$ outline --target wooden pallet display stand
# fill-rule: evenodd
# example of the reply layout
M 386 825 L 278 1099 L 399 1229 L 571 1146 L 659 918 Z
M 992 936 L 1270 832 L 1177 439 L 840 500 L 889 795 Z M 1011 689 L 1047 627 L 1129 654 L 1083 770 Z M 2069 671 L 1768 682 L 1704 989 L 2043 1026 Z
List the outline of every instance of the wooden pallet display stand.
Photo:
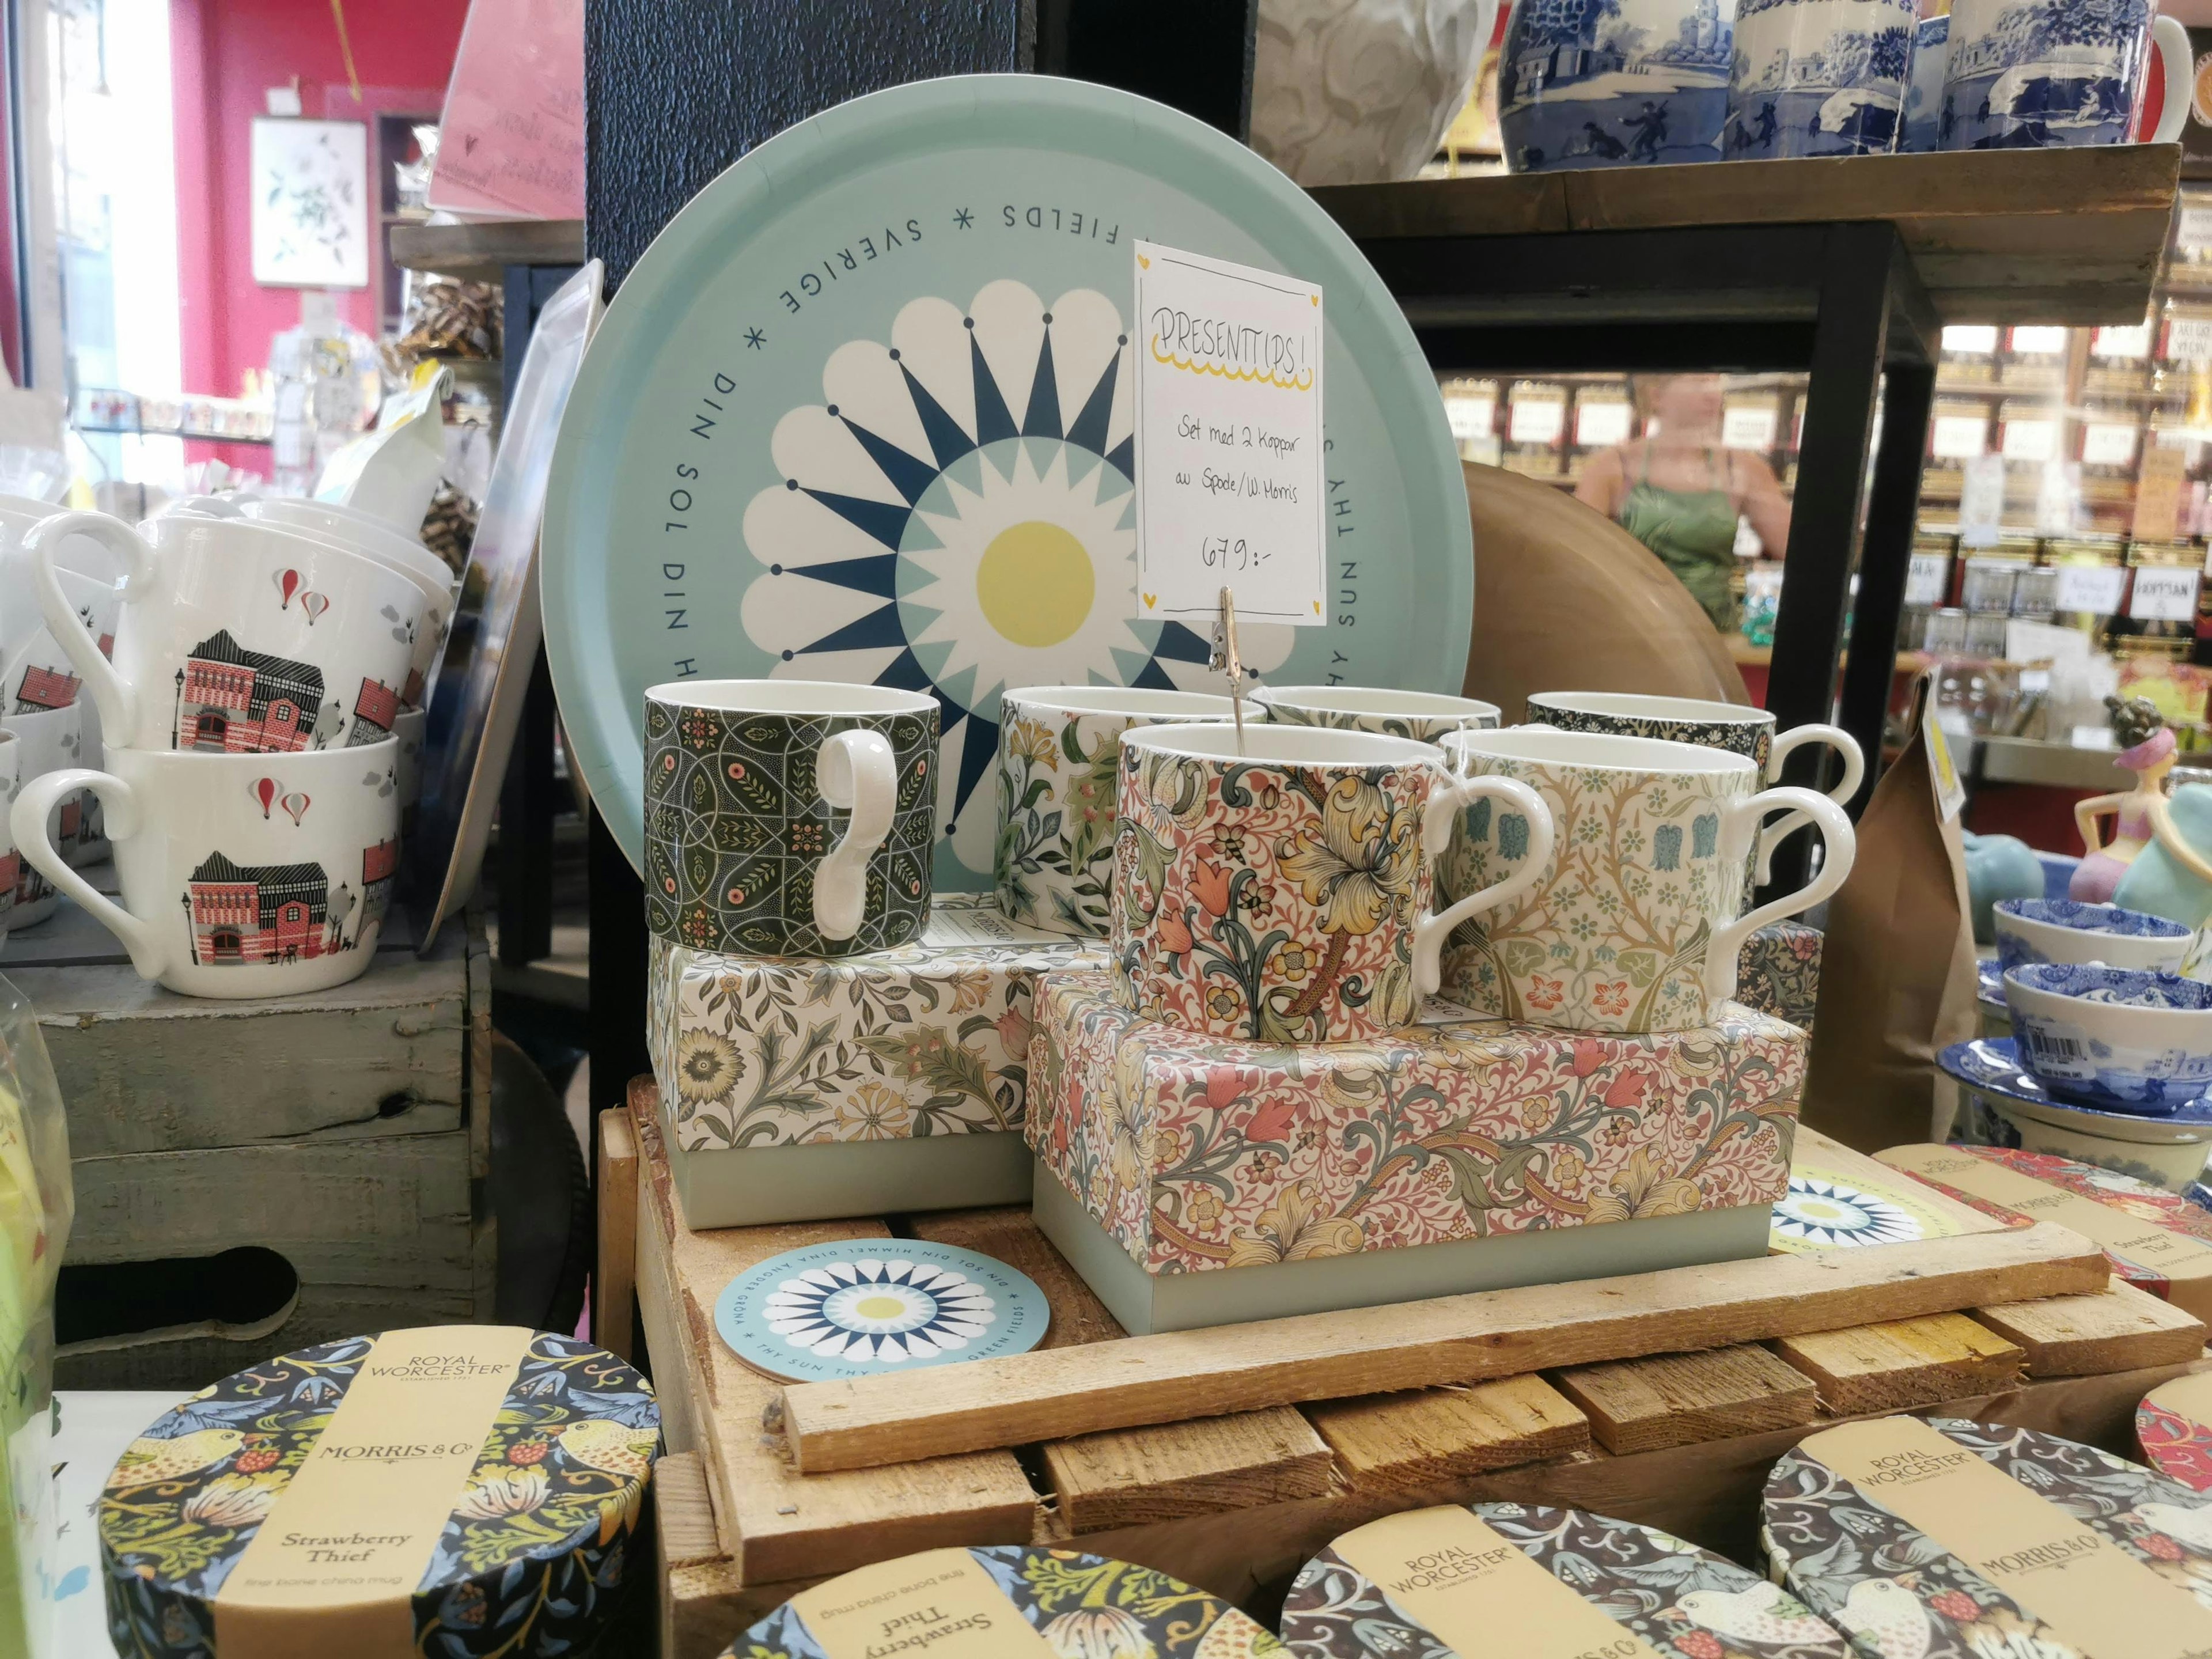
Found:
M 66 1259 L 71 1265 L 205 1259 L 242 1246 L 274 1249 L 298 1273 L 297 1292 L 285 1307 L 253 1322 L 179 1324 L 71 1345 L 57 1355 L 56 1382 L 64 1389 L 197 1389 L 273 1353 L 368 1330 L 491 1317 L 496 1243 L 485 1198 L 489 1158 L 490 966 L 480 915 L 450 922 L 430 956 L 386 948 L 359 980 L 311 995 L 232 1001 L 179 997 L 140 979 L 128 965 L 94 963 L 9 969 L 9 977 L 36 1007 L 65 1106 L 77 1205 Z
M 2013 1228 L 1956 1205 L 1960 1237 L 1798 1259 L 1831 1285 L 1832 1330 L 1762 1330 L 1735 1312 L 1639 1338 L 1679 1346 L 1686 1331 L 1718 1334 L 1704 1352 L 1595 1356 L 1590 1363 L 1354 1397 L 1273 1403 L 1176 1422 L 1110 1425 L 1070 1415 L 1025 1443 L 832 1473 L 801 1474 L 792 1456 L 787 1389 L 743 1366 L 713 1331 L 712 1301 L 732 1276 L 776 1252 L 823 1240 L 892 1233 L 884 1223 L 840 1222 L 693 1233 L 685 1227 L 659 1147 L 656 1091 L 641 1078 L 614 1133 L 602 1192 L 634 1192 L 637 1307 L 662 1403 L 669 1449 L 655 1481 L 663 1576 L 662 1652 L 671 1659 L 708 1659 L 745 1625 L 820 1577 L 927 1547 L 996 1542 L 1061 1542 L 1152 1565 L 1248 1606 L 1261 1603 L 1314 1551 L 1353 1525 L 1421 1504 L 1495 1500 L 1573 1504 L 1662 1527 L 1744 1560 L 1754 1559 L 1757 1493 L 1771 1463 L 1805 1435 L 1851 1416 L 1906 1409 L 2014 1423 L 2124 1449 L 2136 1402 L 2157 1382 L 2203 1366 L 2204 1326 L 2161 1304 L 2108 1300 L 2101 1256 L 2062 1230 Z M 1299 1321 L 1158 1339 L 1127 1339 L 1020 1210 L 916 1216 L 901 1232 L 963 1243 L 1008 1261 L 1036 1279 L 1054 1309 L 1048 1344 L 1028 1359 L 1111 1373 L 1121 1356 L 1158 1341 L 1236 1351 Z M 2103 1333 L 2103 1346 L 2032 1349 L 1993 1328 L 2052 1321 Z M 1243 1404 L 1212 1374 L 1184 1387 L 1190 1410 Z M 1519 1353 L 1514 1343 L 1468 1340 L 1466 1376 L 1482 1375 L 1485 1351 Z M 989 1397 L 979 1363 L 949 1369 Z M 1619 1280 L 1554 1290 L 1604 1298 Z M 1856 1155 L 1826 1146 L 1827 1166 L 1848 1168 Z M 2071 1374 L 2090 1358 L 2107 1370 Z

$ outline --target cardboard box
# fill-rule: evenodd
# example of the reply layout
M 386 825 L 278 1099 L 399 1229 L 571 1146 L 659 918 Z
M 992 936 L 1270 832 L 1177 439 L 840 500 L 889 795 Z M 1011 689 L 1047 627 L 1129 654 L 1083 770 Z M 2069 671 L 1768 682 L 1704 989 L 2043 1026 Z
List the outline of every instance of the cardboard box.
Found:
M 1028 1201 L 1032 1172 L 1023 1135 L 1028 1104 L 1030 1023 L 1036 981 L 1047 969 L 1104 966 L 1105 942 L 1055 935 L 1009 922 L 989 895 L 939 895 L 921 939 L 893 950 L 835 960 L 720 955 L 653 940 L 648 999 L 649 1038 L 672 1168 L 688 1224 L 703 1228 Z
M 2049 1154 L 2002 1148 L 1914 1144 L 1876 1153 L 1879 1161 L 1906 1172 L 1985 1212 L 2012 1218 L 2053 1221 L 2081 1233 L 2105 1249 L 2116 1274 L 2201 1319 L 2212 1320 L 2212 1216 L 2188 1200 L 2128 1176 Z
M 1766 1248 L 1771 1206 L 1784 1194 L 1806 1040 L 1799 1030 L 1731 1005 L 1717 1026 L 1685 1032 L 1588 1036 L 1434 1010 L 1437 1020 L 1382 1042 L 1283 1048 L 1206 1037 L 1141 1019 L 1120 1005 L 1104 973 L 1076 970 L 1049 975 L 1038 995 L 1029 1139 L 1037 1156 L 1036 1219 L 1130 1331 L 1175 1328 L 1760 1255 Z

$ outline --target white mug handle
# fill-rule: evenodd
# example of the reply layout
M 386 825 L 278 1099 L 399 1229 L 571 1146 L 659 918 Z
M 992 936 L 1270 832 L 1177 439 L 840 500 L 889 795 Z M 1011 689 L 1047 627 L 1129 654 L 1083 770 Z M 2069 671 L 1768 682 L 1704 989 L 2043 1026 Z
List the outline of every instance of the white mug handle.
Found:
M 828 804 L 851 813 L 844 835 L 816 866 L 813 886 L 814 924 L 825 939 L 836 942 L 849 939 L 859 931 L 865 914 L 866 865 L 890 835 L 896 808 L 896 767 L 893 748 L 881 733 L 861 727 L 834 734 L 823 740 L 817 757 L 817 784 Z
M 1432 910 L 1415 921 L 1413 934 L 1413 970 L 1416 995 L 1425 998 L 1435 995 L 1441 986 L 1441 950 L 1452 932 L 1472 917 L 1515 902 L 1541 878 L 1550 862 L 1555 835 L 1553 816 L 1540 796 L 1525 783 L 1502 776 L 1486 775 L 1464 779 L 1449 779 L 1432 793 L 1423 822 L 1423 854 L 1431 864 L 1444 852 L 1459 814 L 1480 798 L 1501 799 L 1519 810 L 1528 820 L 1531 838 L 1528 854 L 1510 876 L 1461 900 L 1440 913 Z
M 58 548 L 71 536 L 84 535 L 122 557 L 128 573 L 117 591 L 120 605 L 143 602 L 155 584 L 155 550 L 131 526 L 106 514 L 76 511 L 46 518 L 31 531 L 23 544 L 31 562 L 33 580 L 46 627 L 90 690 L 100 712 L 103 727 L 120 744 L 136 740 L 137 695 L 106 659 L 61 587 L 56 570 L 55 556 Z
M 2190 107 L 2194 80 L 2193 48 L 2185 26 L 2177 17 L 2162 14 L 2154 19 L 2151 39 L 2157 46 L 2163 71 L 2164 92 L 2159 127 L 2143 141 L 2161 145 L 2179 140 Z
M 1848 817 L 1838 802 L 1808 789 L 1785 787 L 1765 791 L 1731 806 L 1723 814 L 1721 854 L 1723 869 L 1743 859 L 1767 813 L 1790 807 L 1820 827 L 1824 839 L 1825 856 L 1820 874 L 1804 889 L 1772 902 L 1714 931 L 1708 944 L 1705 989 L 1710 1001 L 1731 1000 L 1735 989 L 1739 953 L 1743 941 L 1758 928 L 1804 912 L 1834 894 L 1849 877 L 1856 855 L 1856 836 Z
M 1863 783 L 1866 769 L 1863 752 L 1855 738 L 1837 726 L 1814 723 L 1797 727 L 1777 738 L 1771 750 L 1769 775 L 1779 775 L 1782 763 L 1798 748 L 1813 742 L 1825 742 L 1839 752 L 1844 763 L 1843 780 L 1827 793 L 1829 799 L 1842 805 L 1847 804 Z M 1756 881 L 1763 885 L 1771 879 L 1771 856 L 1780 842 L 1812 821 L 1805 813 L 1794 812 L 1760 834 Z
M 61 890 L 69 895 L 126 945 L 136 970 L 146 980 L 157 980 L 168 969 L 168 951 L 151 927 L 94 889 L 53 846 L 48 833 L 49 815 L 64 799 L 88 787 L 95 792 L 105 807 L 106 830 L 111 841 L 125 841 L 140 831 L 139 801 L 130 783 L 110 774 L 88 769 L 69 769 L 40 775 L 22 787 L 9 814 L 9 826 L 18 851 Z

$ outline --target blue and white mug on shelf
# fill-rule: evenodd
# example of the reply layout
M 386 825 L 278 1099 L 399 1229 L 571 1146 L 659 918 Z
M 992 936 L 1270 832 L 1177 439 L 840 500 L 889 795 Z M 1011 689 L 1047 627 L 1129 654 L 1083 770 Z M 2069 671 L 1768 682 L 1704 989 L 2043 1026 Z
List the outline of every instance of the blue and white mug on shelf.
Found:
M 1911 71 L 1897 148 L 1903 154 L 1930 154 L 1942 149 L 1941 112 L 1948 63 L 1950 21 L 1948 12 L 1920 18 L 1915 37 Z
M 2154 39 L 2163 63 L 2164 98 L 2160 123 L 2148 142 L 2170 143 L 2179 137 L 2190 104 L 2192 54 L 2186 29 L 2172 16 L 2154 16 L 2154 0 L 1954 0 L 1943 96 L 1938 117 L 1941 146 L 1949 150 L 2084 146 L 2124 143 L 2134 133 Z
M 1509 169 L 1522 173 L 1718 160 L 1720 131 L 1726 118 L 1735 0 L 1517 0 L 1500 53 L 1499 125 Z
M 1739 0 L 1729 113 L 1723 148 L 1727 159 L 1763 159 L 1887 154 L 1895 149 L 1919 21 L 1912 0 Z

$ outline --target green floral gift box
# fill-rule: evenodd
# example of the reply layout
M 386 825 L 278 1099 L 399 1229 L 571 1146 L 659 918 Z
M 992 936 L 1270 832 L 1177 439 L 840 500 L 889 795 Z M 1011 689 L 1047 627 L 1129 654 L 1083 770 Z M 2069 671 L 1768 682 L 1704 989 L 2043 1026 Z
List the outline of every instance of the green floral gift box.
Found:
M 1031 1175 L 1023 1134 L 1028 1112 L 1030 1049 L 1036 985 L 1048 969 L 1104 967 L 1105 942 L 1054 934 L 1008 921 L 990 895 L 939 894 L 922 938 L 905 946 L 836 960 L 721 955 L 653 940 L 648 1002 L 649 1038 L 672 1166 L 690 1225 L 711 1227 L 1027 1200 Z

